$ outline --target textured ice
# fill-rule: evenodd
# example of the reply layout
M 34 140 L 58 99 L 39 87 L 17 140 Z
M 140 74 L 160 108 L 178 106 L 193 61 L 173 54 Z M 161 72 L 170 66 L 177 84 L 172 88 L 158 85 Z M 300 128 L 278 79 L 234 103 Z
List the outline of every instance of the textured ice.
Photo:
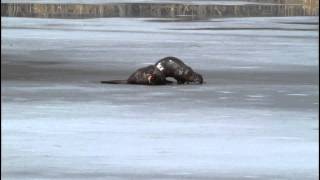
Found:
M 163 22 L 156 19 L 93 19 L 75 20 L 20 18 L 2 18 L 2 72 L 1 76 L 2 92 L 2 177 L 6 179 L 298 179 L 318 179 L 318 137 L 319 133 L 318 114 L 318 31 L 316 26 L 318 19 L 314 17 L 285 17 L 283 18 L 229 18 L 213 19 L 201 22 Z M 135 86 L 131 85 L 100 85 L 99 80 L 125 79 L 137 68 L 154 62 L 167 55 L 180 57 L 195 70 L 204 75 L 206 83 L 202 85 Z M 281 30 L 256 30 L 263 27 L 283 28 Z

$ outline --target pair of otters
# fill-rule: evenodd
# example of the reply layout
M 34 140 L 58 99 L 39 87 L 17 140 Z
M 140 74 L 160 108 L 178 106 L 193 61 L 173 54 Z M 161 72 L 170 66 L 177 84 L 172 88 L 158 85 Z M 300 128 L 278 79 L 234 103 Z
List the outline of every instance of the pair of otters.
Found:
M 174 78 L 177 82 L 177 84 L 191 83 L 196 84 L 203 84 L 203 79 L 201 75 L 193 71 L 192 69 L 179 59 L 175 57 L 166 57 L 161 59 L 154 65 L 150 65 L 146 67 L 141 68 L 137 70 L 126 80 L 117 80 L 105 81 L 101 81 L 101 83 L 112 84 L 130 84 L 153 85 L 162 85 L 171 84 L 174 82 L 166 80 L 166 77 L 170 77 Z

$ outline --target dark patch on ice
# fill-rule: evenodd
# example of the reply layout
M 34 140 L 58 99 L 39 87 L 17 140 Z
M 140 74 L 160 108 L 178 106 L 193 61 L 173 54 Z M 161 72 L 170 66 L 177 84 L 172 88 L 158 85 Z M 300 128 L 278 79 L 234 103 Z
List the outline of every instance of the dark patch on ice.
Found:
M 23 64 L 27 64 L 33 66 L 37 65 L 42 66 L 46 66 L 55 65 L 64 64 L 66 63 L 55 61 L 24 61 Z
M 303 25 L 319 25 L 319 22 L 279 22 L 277 23 L 286 24 L 297 24 L 300 25 L 298 24 Z
M 190 17 L 188 18 L 174 18 L 170 19 L 172 18 L 162 19 L 148 19 L 143 21 L 148 22 L 158 22 L 162 23 L 179 22 L 225 22 L 223 21 L 214 21 L 210 20 L 207 18 L 202 18 Z
M 257 27 L 251 27 L 245 28 L 247 27 L 239 28 L 234 27 L 232 28 L 181 28 L 167 29 L 170 30 L 272 30 L 289 31 L 318 31 L 318 29 L 314 29 L 300 28 L 277 28 Z
M 17 26 L 13 27 L 8 27 L 2 26 L 2 28 L 9 29 L 24 29 L 41 30 L 50 30 L 67 31 L 76 31 L 93 32 L 113 32 L 120 33 L 118 32 L 129 33 L 139 33 L 148 34 L 146 33 L 153 34 L 160 34 L 163 32 L 152 32 L 144 30 L 106 30 L 88 29 L 77 29 L 69 28 L 51 27 L 21 27 Z

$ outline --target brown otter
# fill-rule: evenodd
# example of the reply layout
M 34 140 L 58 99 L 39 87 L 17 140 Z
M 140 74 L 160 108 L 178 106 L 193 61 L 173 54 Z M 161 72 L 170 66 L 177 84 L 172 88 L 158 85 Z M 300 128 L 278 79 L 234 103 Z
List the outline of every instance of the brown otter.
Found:
M 131 84 L 150 85 L 163 85 L 173 83 L 170 81 L 166 80 L 164 75 L 163 75 L 161 71 L 157 70 L 157 69 L 155 66 L 151 65 L 144 67 L 137 70 L 126 80 L 117 80 L 105 81 L 101 81 L 101 83 L 112 84 Z
M 166 57 L 161 59 L 155 64 L 156 70 L 154 71 L 158 71 L 162 72 L 165 77 L 172 77 L 177 80 L 178 85 L 179 84 L 190 83 L 202 84 L 203 82 L 203 77 L 199 74 L 195 72 L 188 66 L 179 59 L 175 57 Z

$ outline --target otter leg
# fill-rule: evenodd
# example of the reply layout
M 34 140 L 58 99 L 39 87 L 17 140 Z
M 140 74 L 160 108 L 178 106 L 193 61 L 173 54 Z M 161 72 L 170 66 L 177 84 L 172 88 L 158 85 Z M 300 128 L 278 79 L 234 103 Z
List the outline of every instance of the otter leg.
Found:
M 185 83 L 185 79 L 179 76 L 175 76 L 173 77 L 177 82 L 177 84 L 184 84 Z
M 185 82 L 185 80 L 179 79 L 178 81 L 177 79 L 177 84 L 184 84 Z
M 165 80 L 165 83 L 168 84 L 172 84 L 173 82 L 174 81 Z

